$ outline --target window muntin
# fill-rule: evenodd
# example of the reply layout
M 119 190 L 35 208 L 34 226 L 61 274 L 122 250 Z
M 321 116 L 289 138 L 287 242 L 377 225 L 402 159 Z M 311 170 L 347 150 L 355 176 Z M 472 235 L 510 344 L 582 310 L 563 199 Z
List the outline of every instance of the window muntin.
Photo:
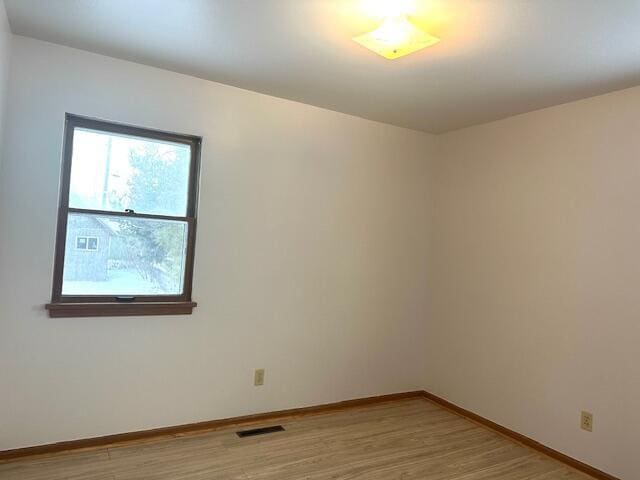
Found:
M 126 314 L 135 314 L 137 304 L 156 304 L 154 309 L 148 308 L 149 313 L 184 313 L 192 307 L 191 290 L 195 241 L 197 182 L 201 138 L 138 128 L 67 114 L 52 303 L 47 306 L 53 317 L 55 310 L 62 311 L 61 305 L 88 303 L 94 304 L 88 315 L 109 313 L 96 310 L 95 304 L 105 305 L 127 303 Z M 73 315 L 82 316 L 82 305 L 74 305 Z M 172 310 L 172 302 L 180 305 Z M 147 314 L 142 307 L 139 314 Z

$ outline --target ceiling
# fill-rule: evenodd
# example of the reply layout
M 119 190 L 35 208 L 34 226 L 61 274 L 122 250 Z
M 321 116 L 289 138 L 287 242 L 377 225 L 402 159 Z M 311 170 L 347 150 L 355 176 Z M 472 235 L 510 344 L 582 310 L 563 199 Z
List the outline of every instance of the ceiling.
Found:
M 361 0 L 4 0 L 13 33 L 151 65 L 371 119 L 423 131 L 438 133 L 640 84 L 640 1 L 628 0 L 415 0 L 411 20 L 443 40 L 438 45 L 392 62 L 370 52 L 349 39 L 376 27 L 380 19 L 362 8 Z

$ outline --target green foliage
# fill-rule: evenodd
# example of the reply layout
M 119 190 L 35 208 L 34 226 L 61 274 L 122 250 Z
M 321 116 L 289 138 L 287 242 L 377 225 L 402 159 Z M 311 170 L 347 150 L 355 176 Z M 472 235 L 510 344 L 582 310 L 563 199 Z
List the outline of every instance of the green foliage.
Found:
M 180 216 L 184 216 L 186 212 L 188 186 L 187 181 L 189 173 L 189 148 L 167 148 L 160 144 L 145 144 L 145 146 L 130 153 L 130 164 L 134 172 L 134 176 L 128 180 L 130 188 L 128 202 L 129 207 L 137 212 Z
M 189 149 L 169 149 L 162 145 L 145 144 L 145 147 L 131 152 L 129 160 L 134 173 L 129 180 L 129 191 L 126 198 L 121 203 L 127 204 L 138 213 L 148 213 L 181 216 L 185 214 L 187 198 L 187 183 L 189 164 Z M 179 289 L 184 266 L 185 246 L 187 231 L 186 224 L 168 221 L 128 218 L 120 221 L 120 238 L 123 244 L 124 259 L 128 266 L 136 269 L 143 278 L 156 284 L 160 291 L 175 291 Z

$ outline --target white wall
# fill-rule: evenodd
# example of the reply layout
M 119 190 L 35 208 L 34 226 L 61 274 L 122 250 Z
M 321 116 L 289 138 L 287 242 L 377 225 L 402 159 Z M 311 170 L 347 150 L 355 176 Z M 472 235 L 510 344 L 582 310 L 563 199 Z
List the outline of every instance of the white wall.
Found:
M 12 35 L 9 25 L 3 0 L 0 0 L 0 177 L 2 174 L 2 150 L 1 146 L 4 130 L 4 126 L 5 108 L 8 95 L 7 92 L 7 86 L 8 82 Z
M 440 136 L 440 159 L 435 165 L 430 191 L 433 195 L 431 295 L 434 300 L 427 346 L 428 364 L 427 389 L 479 414 L 624 479 L 640 478 L 640 353 L 640 141 L 640 88 L 635 88 Z M 594 412 L 594 433 L 579 430 L 579 416 L 582 409 Z
M 5 122 L 5 114 L 8 97 L 8 88 L 11 57 L 11 52 L 12 36 L 5 8 L 4 1 L 0 0 L 0 200 L 3 186 L 3 178 L 5 177 L 3 164 L 4 154 Z M 5 228 L 0 228 L 0 268 L 0 273 L 3 269 L 4 263 L 1 262 L 7 242 Z M 4 208 L 0 202 L 0 227 L 4 224 L 3 223 Z M 0 322 L 2 313 L 0 306 Z M 0 397 L 2 397 L 2 390 L 0 390 Z M 2 331 L 0 326 L 0 335 Z
M 426 221 L 427 195 L 425 188 L 431 136 L 172 73 L 20 37 L 14 37 L 5 164 L 0 200 L 5 220 L 0 227 L 6 234 L 0 279 L 0 391 L 0 450 L 59 441 L 212 419 L 422 388 L 423 366 L 421 351 L 425 330 Z M 50 295 L 64 112 L 204 136 L 203 161 L 194 296 L 199 305 L 193 316 L 128 318 L 48 319 L 43 307 Z M 266 386 L 253 388 L 253 368 L 266 367 Z

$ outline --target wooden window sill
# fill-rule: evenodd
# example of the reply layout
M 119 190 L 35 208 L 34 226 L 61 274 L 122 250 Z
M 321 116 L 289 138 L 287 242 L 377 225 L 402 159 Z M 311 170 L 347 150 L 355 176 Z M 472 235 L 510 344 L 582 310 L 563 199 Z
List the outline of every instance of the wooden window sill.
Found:
M 194 302 L 140 302 L 138 303 L 52 303 L 45 306 L 51 318 L 84 317 L 109 317 L 126 316 L 163 315 L 188 315 L 192 314 L 192 309 L 198 305 Z

